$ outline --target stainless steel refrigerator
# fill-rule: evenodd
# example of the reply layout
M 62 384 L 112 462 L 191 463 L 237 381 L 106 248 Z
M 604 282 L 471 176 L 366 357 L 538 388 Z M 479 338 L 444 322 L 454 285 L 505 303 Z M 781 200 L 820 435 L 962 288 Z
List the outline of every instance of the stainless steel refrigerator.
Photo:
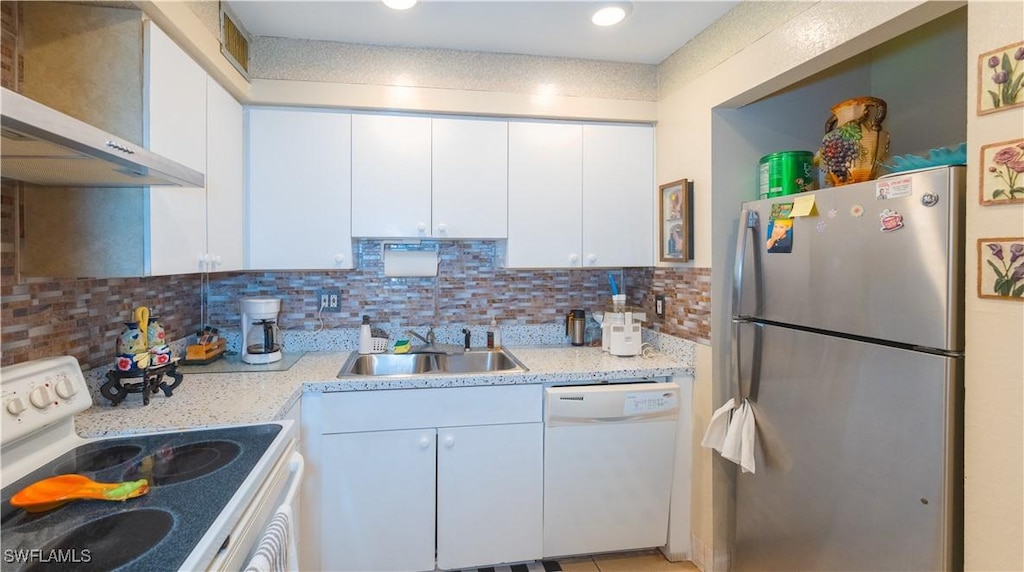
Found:
M 756 473 L 737 473 L 732 570 L 836 571 L 841 570 L 945 570 L 962 568 L 963 248 L 965 168 L 958 166 L 919 171 L 864 183 L 745 203 L 741 212 L 732 293 L 732 369 L 728 394 L 749 397 L 757 424 Z

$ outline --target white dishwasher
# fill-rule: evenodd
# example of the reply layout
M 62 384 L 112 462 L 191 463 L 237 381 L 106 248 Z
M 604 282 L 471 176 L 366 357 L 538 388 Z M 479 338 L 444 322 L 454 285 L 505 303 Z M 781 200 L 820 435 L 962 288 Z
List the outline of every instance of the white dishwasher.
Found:
M 674 459 L 676 425 L 679 409 L 679 386 L 674 383 L 626 383 L 622 384 L 552 387 L 545 390 L 543 557 L 551 557 L 654 547 L 666 545 Z

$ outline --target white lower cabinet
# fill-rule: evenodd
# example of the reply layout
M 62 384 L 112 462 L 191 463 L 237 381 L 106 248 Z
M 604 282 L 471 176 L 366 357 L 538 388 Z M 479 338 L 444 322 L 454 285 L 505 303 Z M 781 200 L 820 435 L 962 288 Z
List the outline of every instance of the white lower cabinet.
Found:
M 437 481 L 437 566 L 444 570 L 507 562 L 538 559 L 542 556 L 543 480 L 543 423 L 445 428 L 438 430 Z
M 321 500 L 324 511 L 322 533 L 322 569 L 340 571 L 417 571 L 432 570 L 434 566 L 436 431 L 432 428 L 328 435 L 324 437 L 324 483 Z
M 543 555 L 543 443 L 541 386 L 510 386 L 347 392 L 323 395 L 317 407 L 304 407 L 304 413 L 318 414 L 319 444 L 310 460 L 318 489 L 320 569 L 355 572 L 415 572 L 463 568 L 538 559 Z

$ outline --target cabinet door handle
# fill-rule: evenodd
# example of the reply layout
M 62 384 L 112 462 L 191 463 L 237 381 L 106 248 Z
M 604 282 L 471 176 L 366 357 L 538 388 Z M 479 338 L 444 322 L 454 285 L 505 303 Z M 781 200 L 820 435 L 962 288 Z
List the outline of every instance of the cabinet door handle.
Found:
M 591 263 L 595 263 L 597 259 L 597 256 L 594 254 L 589 254 L 588 257 L 588 261 Z
M 341 254 L 336 254 L 334 258 L 335 262 L 337 263 L 341 263 L 343 262 L 345 257 Z
M 570 262 L 576 263 L 579 259 L 579 256 L 575 253 L 571 253 L 569 257 Z
M 431 441 L 430 437 L 424 436 L 419 439 L 419 440 L 418 444 L 420 449 L 426 450 L 430 445 Z
M 444 447 L 450 449 L 454 447 L 455 442 L 455 438 L 451 435 L 444 436 L 443 443 Z
M 438 225 L 438 231 L 441 233 L 445 233 L 447 230 L 446 224 L 442 223 Z
M 417 225 L 417 229 L 419 232 L 423 232 L 427 229 L 426 224 L 421 222 Z

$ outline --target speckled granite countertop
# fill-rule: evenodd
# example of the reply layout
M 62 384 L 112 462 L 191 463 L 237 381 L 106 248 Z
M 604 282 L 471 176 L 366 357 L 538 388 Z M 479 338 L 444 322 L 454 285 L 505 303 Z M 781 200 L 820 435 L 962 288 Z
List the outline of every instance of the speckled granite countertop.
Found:
M 686 363 L 667 353 L 659 353 L 647 358 L 636 357 L 626 358 L 611 356 L 597 348 L 549 347 L 507 348 L 530 370 L 524 373 L 452 374 L 421 376 L 410 378 L 341 380 L 335 376 L 351 352 L 308 352 L 289 369 L 282 372 L 205 374 L 188 374 L 170 399 L 159 393 L 153 395 L 149 405 L 144 407 L 138 394 L 130 394 L 120 406 L 112 407 L 97 391 L 105 371 L 90 370 L 86 375 L 94 394 L 94 406 L 75 417 L 76 429 L 83 438 L 158 431 L 168 431 L 211 426 L 266 422 L 283 418 L 304 392 L 331 392 L 388 389 L 456 387 L 468 386 L 552 383 L 584 383 L 602 380 L 668 376 L 692 374 L 692 362 Z

